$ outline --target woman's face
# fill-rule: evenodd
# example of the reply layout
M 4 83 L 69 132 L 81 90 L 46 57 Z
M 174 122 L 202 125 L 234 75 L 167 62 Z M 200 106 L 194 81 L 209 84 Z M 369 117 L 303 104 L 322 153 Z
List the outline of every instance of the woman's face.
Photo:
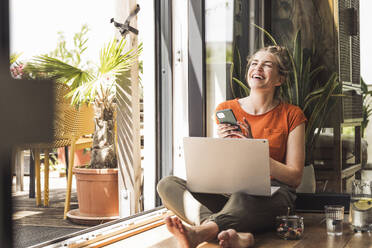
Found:
M 269 52 L 264 51 L 260 51 L 255 54 L 248 70 L 247 79 L 246 79 L 251 90 L 256 90 L 275 91 L 275 87 L 281 85 L 284 79 L 279 73 L 279 70 L 275 56 Z

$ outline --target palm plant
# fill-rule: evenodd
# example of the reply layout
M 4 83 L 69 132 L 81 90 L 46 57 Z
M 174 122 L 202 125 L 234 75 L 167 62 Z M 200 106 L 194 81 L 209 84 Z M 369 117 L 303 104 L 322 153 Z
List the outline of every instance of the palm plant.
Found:
M 322 66 L 315 66 L 311 63 L 315 55 L 315 49 L 309 52 L 301 46 L 301 31 L 298 31 L 295 37 L 293 49 L 289 53 L 291 65 L 291 71 L 288 78 L 281 88 L 281 95 L 284 100 L 291 104 L 299 106 L 303 111 L 308 120 L 306 128 L 305 138 L 306 148 L 306 164 L 311 164 L 313 160 L 311 152 L 322 129 L 325 125 L 332 108 L 335 106 L 335 96 L 342 96 L 339 94 L 340 86 L 337 73 L 332 73 L 328 80 L 322 83 L 317 82 L 317 77 L 322 70 L 326 69 Z M 264 29 L 256 25 L 253 25 L 262 31 L 271 41 L 275 45 L 279 45 L 278 44 L 272 35 Z M 237 78 L 232 79 L 239 84 L 247 96 L 249 93 L 249 88 Z
M 95 113 L 94 119 L 95 125 L 95 131 L 93 135 L 93 142 L 91 162 L 88 168 L 113 168 L 117 167 L 115 139 L 115 120 L 116 98 L 116 90 L 124 91 L 118 82 L 123 79 L 140 53 L 142 48 L 125 51 L 126 43 L 124 39 L 119 40 L 121 41 L 114 40 L 110 42 L 101 49 L 99 59 L 99 64 L 94 68 L 86 70 L 79 67 L 79 63 L 75 64 L 66 62 L 61 59 L 45 55 L 35 57 L 32 62 L 28 63 L 25 69 L 27 73 L 35 77 L 40 77 L 54 80 L 66 83 L 70 87 L 71 91 L 65 96 L 71 98 L 71 104 L 78 106 L 81 104 L 93 104 Z M 85 48 L 81 48 L 81 52 L 85 51 Z M 84 40 L 81 41 L 85 44 Z

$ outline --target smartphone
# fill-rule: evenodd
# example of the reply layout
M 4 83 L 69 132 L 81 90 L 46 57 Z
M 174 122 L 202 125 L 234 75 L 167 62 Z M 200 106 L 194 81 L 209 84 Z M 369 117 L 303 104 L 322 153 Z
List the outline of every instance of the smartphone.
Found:
M 225 110 L 220 110 L 216 112 L 216 116 L 220 123 L 223 124 L 229 124 L 238 126 L 238 131 L 242 131 L 241 130 L 238 124 L 237 125 L 237 120 L 232 110 L 233 109 L 223 109 Z

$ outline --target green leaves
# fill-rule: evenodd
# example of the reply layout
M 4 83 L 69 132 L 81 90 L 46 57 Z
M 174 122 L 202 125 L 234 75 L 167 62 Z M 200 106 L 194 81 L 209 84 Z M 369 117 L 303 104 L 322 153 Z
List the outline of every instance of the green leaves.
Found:
M 243 82 L 238 79 L 234 77 L 233 76 L 233 81 L 234 81 L 244 90 L 245 94 L 245 95 L 249 95 L 250 90 Z
M 315 49 L 310 50 L 308 49 L 302 48 L 301 39 L 301 31 L 298 31 L 295 37 L 293 49 L 289 54 L 292 66 L 292 70 L 289 79 L 283 86 L 284 90 L 284 98 L 288 100 L 289 103 L 299 106 L 303 111 L 308 120 L 306 128 L 305 138 L 307 150 L 307 161 L 311 161 L 311 149 L 315 144 L 321 130 L 325 125 L 332 108 L 335 106 L 335 97 L 341 96 L 341 94 L 336 94 L 340 85 L 338 81 L 338 75 L 335 71 L 325 83 L 317 82 L 319 73 L 323 71 L 326 67 L 322 66 L 314 66 L 312 63 L 312 58 L 316 57 Z
M 94 79 L 94 75 L 77 67 L 73 66 L 58 59 L 50 57 L 45 55 L 34 57 L 34 58 L 25 68 L 25 72 L 29 74 L 34 78 L 41 78 L 53 80 L 65 83 L 69 85 L 71 89 L 75 89 L 93 80 Z M 72 101 L 73 104 L 77 104 L 80 102 L 86 102 L 91 100 L 88 98 L 80 99 L 78 100 L 73 98 Z
M 134 49 L 124 52 L 126 44 L 124 39 L 117 41 L 114 39 L 102 48 L 100 52 L 100 61 L 99 65 L 93 68 L 89 68 L 93 71 L 82 70 L 78 65 L 73 65 L 56 58 L 45 55 L 34 57 L 33 61 L 26 66 L 25 70 L 34 77 L 41 78 L 45 78 L 62 82 L 68 84 L 71 89 L 70 93 L 65 97 L 71 97 L 71 104 L 78 105 L 82 103 L 94 101 L 97 96 L 101 99 L 108 98 L 112 98 L 116 92 L 116 88 L 120 87 L 117 83 L 118 78 L 122 76 L 125 72 L 129 70 L 142 50 L 142 46 L 135 50 Z
M 10 63 L 11 65 L 17 61 L 22 54 L 20 53 L 14 53 L 16 54 L 11 54 L 10 57 Z
M 124 53 L 125 44 L 126 46 L 126 41 L 123 39 L 119 41 L 113 40 L 101 50 L 100 55 L 100 62 L 99 73 L 104 75 L 109 73 L 115 75 L 119 75 L 125 71 L 129 70 L 132 65 L 137 54 L 134 53 L 134 48 Z
M 263 28 L 253 23 L 252 24 L 252 25 L 264 33 L 271 41 L 274 45 L 278 45 L 274 37 L 267 31 Z
M 80 31 L 74 34 L 73 41 L 74 45 L 72 49 L 68 49 L 66 45 L 67 45 L 63 32 L 58 32 L 59 37 L 58 38 L 56 49 L 49 53 L 49 57 L 51 57 L 59 59 L 64 62 L 74 66 L 78 66 L 81 64 L 82 60 L 81 55 L 86 51 L 87 47 L 88 38 L 86 38 L 87 32 L 88 34 L 89 29 L 87 25 L 83 25 Z
M 333 73 L 328 81 L 321 87 L 308 96 L 305 103 L 307 108 L 304 108 L 304 114 L 308 117 L 308 121 L 306 129 L 306 140 L 307 148 L 310 149 L 315 145 L 316 138 L 319 136 L 321 130 L 326 123 L 328 116 L 335 104 L 336 99 L 334 97 L 343 96 L 340 94 L 335 94 L 338 90 L 340 86 L 337 73 Z
M 46 55 L 42 55 L 40 56 L 36 56 L 31 62 L 27 64 L 26 71 L 32 74 L 36 77 L 41 78 L 46 78 L 54 80 L 75 81 L 72 87 L 76 87 L 78 85 L 91 79 L 93 77 L 89 73 L 82 70 L 77 67 L 73 66 L 58 59 L 50 57 Z M 74 80 L 78 78 L 80 80 Z

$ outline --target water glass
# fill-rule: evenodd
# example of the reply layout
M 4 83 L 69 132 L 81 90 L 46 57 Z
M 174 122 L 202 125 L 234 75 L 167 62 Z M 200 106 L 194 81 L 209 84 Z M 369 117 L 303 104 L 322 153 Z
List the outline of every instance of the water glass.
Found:
M 330 235 L 342 235 L 343 231 L 344 210 L 344 206 L 338 205 L 327 205 L 324 207 L 325 211 L 326 222 L 327 234 Z
M 352 185 L 352 193 L 350 201 L 350 206 L 349 221 L 351 224 L 351 228 L 356 232 L 362 232 L 366 231 L 371 232 L 372 230 L 372 181 L 353 180 Z

